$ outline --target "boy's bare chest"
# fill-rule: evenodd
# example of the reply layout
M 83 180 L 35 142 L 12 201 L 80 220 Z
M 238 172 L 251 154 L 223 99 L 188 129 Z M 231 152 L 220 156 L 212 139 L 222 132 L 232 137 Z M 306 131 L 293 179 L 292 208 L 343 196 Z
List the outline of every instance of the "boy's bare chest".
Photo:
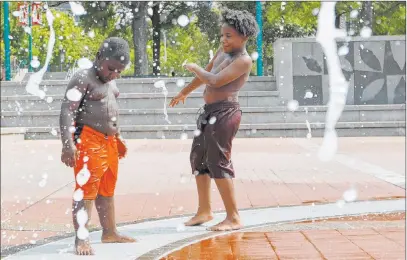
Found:
M 110 82 L 103 84 L 102 84 L 98 82 L 93 82 L 89 85 L 87 93 L 86 98 L 91 101 L 96 101 L 105 99 L 111 97 L 118 97 L 119 93 L 119 91 L 115 83 L 116 82 Z

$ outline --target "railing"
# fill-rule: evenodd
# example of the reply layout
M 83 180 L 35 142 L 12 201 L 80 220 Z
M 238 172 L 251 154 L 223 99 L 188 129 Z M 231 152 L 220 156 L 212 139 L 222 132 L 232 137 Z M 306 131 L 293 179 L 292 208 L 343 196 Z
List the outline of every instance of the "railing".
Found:
M 77 61 L 75 61 L 75 62 L 69 69 L 66 75 L 65 80 L 70 80 L 75 73 L 79 70 L 79 67 L 77 67 Z

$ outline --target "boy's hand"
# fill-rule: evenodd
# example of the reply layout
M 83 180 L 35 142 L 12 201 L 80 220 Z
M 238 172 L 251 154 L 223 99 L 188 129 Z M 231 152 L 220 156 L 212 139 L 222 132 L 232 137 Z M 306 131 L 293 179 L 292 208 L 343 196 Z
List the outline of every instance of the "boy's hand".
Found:
M 75 167 L 76 165 L 76 161 L 79 157 L 79 153 L 76 148 L 75 146 L 71 147 L 67 147 L 69 148 L 63 147 L 62 149 L 61 160 L 66 166 L 71 167 Z
M 115 136 L 117 137 L 117 146 L 118 150 L 119 158 L 120 159 L 124 158 L 127 154 L 127 146 L 123 138 L 119 135 Z
M 185 64 L 183 67 L 188 70 L 192 72 L 194 72 L 194 70 L 197 66 L 198 68 L 198 65 L 194 63 L 187 63 L 189 64 Z
M 185 104 L 185 100 L 187 97 L 187 95 L 185 95 L 181 92 L 173 98 L 170 102 L 169 106 L 172 107 L 173 107 L 179 103 L 181 100 L 183 104 Z

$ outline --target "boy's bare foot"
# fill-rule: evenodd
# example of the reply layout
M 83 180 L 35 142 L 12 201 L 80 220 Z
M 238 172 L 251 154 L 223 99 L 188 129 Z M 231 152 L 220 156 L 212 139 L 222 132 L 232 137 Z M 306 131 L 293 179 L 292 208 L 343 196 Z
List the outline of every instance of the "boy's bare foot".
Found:
M 136 239 L 118 234 L 116 231 L 115 233 L 109 234 L 102 234 L 102 238 L 101 239 L 102 243 L 132 243 L 136 242 Z
M 208 228 L 207 230 L 212 231 L 228 231 L 241 229 L 244 226 L 240 223 L 240 219 L 239 218 L 235 218 L 231 219 L 227 218 L 225 220 L 219 223 L 218 224 Z
M 207 222 L 211 221 L 213 218 L 213 217 L 212 213 L 207 214 L 209 213 L 203 214 L 198 213 L 188 221 L 183 224 L 186 226 L 195 226 L 200 225 Z
M 84 240 L 76 239 L 75 242 L 75 254 L 80 255 L 94 255 L 94 253 L 93 249 L 90 244 L 89 240 Z

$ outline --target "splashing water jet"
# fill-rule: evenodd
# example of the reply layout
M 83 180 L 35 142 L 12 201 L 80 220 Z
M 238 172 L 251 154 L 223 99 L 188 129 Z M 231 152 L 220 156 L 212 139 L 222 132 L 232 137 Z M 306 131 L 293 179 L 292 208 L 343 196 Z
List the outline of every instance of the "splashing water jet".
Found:
M 328 68 L 330 91 L 327 114 L 325 122 L 325 130 L 323 142 L 318 154 L 320 161 L 328 161 L 332 159 L 337 150 L 337 134 L 335 128 L 336 123 L 341 115 L 345 105 L 348 88 L 348 84 L 342 72 L 339 57 L 337 54 L 337 47 L 335 38 L 339 36 L 343 36 L 343 31 L 335 28 L 335 8 L 336 2 L 322 2 L 320 11 L 318 17 L 318 27 L 316 39 L 322 47 L 325 54 Z

